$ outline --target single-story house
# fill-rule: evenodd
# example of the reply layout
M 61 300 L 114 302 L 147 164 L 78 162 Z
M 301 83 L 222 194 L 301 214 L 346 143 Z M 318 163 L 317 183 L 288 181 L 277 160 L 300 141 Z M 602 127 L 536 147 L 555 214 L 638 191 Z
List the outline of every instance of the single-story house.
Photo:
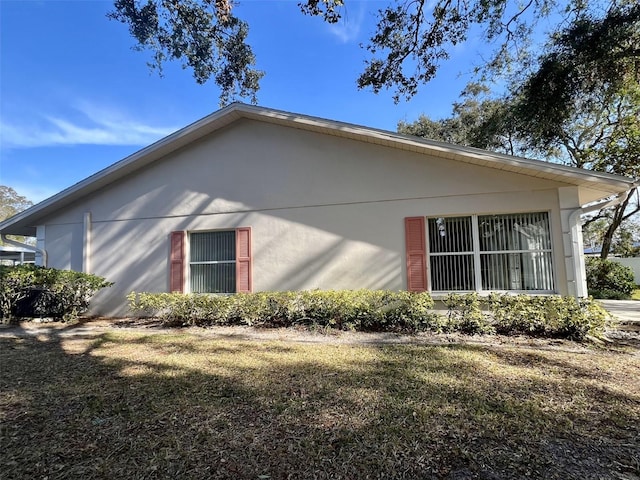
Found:
M 345 123 L 249 105 L 234 103 L 164 138 L 0 224 L 0 233 L 37 237 L 37 261 L 48 266 L 94 273 L 116 283 L 98 294 L 94 301 L 93 313 L 115 316 L 127 314 L 125 296 L 130 292 L 237 292 L 314 289 L 354 289 L 361 288 L 441 292 L 494 291 L 585 296 L 586 292 L 580 218 L 586 206 L 613 198 L 635 186 L 633 179 L 422 139 Z

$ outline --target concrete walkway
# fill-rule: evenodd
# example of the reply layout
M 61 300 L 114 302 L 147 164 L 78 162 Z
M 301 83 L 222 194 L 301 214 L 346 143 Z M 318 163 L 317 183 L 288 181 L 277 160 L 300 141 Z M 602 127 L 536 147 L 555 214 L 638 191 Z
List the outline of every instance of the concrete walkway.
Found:
M 626 322 L 637 322 L 640 326 L 640 301 L 628 300 L 598 300 L 598 302 L 602 304 L 604 308 L 621 321 Z

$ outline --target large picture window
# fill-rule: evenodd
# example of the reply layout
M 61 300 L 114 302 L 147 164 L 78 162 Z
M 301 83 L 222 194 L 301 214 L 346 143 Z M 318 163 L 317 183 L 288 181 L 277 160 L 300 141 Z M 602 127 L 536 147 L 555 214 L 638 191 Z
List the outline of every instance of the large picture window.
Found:
M 428 235 L 428 257 L 432 291 L 453 291 L 500 290 L 552 292 L 555 288 L 548 213 L 544 212 L 500 215 L 478 215 L 459 217 L 447 217 L 429 218 L 427 223 Z
M 211 232 L 199 232 L 190 234 L 189 255 L 190 285 L 190 291 L 194 293 L 234 293 L 236 289 L 236 231 L 213 231 Z

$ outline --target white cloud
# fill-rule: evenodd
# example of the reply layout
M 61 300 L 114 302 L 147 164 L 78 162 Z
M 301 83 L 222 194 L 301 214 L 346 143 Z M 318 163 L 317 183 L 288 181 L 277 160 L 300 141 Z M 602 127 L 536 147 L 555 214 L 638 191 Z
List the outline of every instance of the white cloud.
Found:
M 342 43 L 348 43 L 354 41 L 359 37 L 365 18 L 365 2 L 354 2 L 358 7 L 355 12 L 344 10 L 342 17 L 337 23 L 328 25 L 329 31 L 332 34 Z
M 65 145 L 99 145 L 142 146 L 147 145 L 175 131 L 177 127 L 167 127 L 147 125 L 111 108 L 93 105 L 83 101 L 73 109 L 73 120 L 59 115 L 49 115 L 43 114 L 38 118 L 29 122 L 10 122 L 3 119 L 0 123 L 1 136 L 0 140 L 3 148 L 22 148 L 47 147 Z
M 19 183 L 12 182 L 9 186 L 15 190 L 20 195 L 25 197 L 29 200 L 36 204 L 58 193 L 58 190 L 52 188 L 48 188 L 42 185 Z

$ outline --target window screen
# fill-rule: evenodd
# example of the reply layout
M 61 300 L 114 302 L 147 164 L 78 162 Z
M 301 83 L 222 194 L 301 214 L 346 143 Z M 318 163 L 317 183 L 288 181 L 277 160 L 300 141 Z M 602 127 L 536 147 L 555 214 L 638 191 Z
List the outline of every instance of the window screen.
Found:
M 190 234 L 190 290 L 194 293 L 234 293 L 236 289 L 236 240 L 235 231 L 216 231 L 214 232 L 199 232 Z
M 429 245 L 431 280 L 432 290 L 441 291 L 475 290 L 472 223 L 472 217 L 449 217 L 445 218 L 428 218 L 429 236 Z
M 428 250 L 432 291 L 514 290 L 519 291 L 554 291 L 554 279 L 549 220 L 547 212 L 517 214 L 428 218 Z

